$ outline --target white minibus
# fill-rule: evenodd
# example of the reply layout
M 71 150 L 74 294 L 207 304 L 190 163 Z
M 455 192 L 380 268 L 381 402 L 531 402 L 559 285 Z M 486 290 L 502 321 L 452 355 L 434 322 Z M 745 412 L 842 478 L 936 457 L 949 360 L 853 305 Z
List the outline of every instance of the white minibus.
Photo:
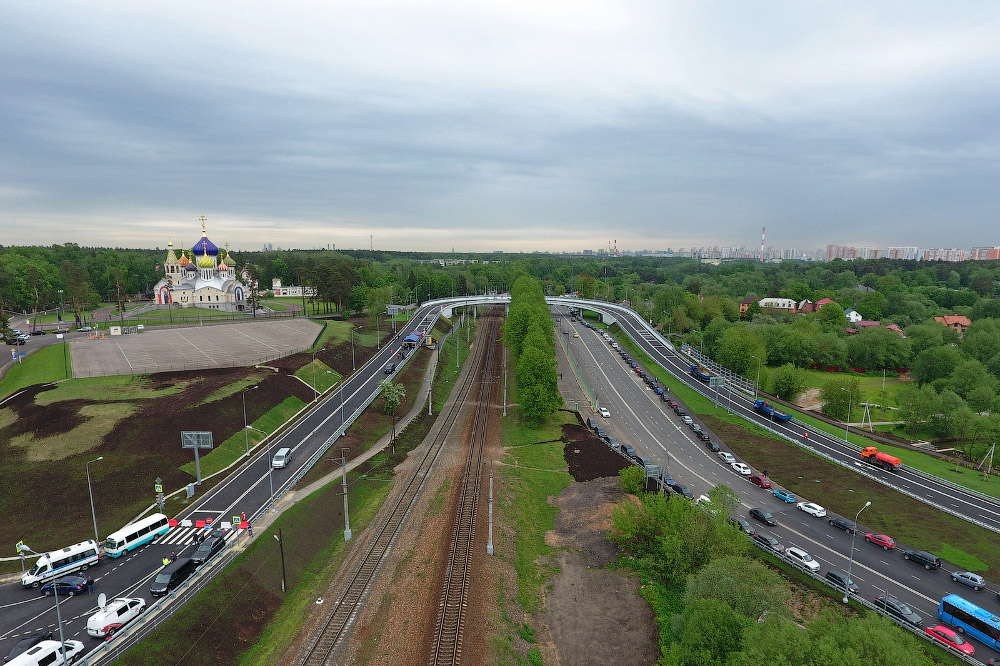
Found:
M 105 554 L 110 557 L 116 558 L 151 541 L 157 536 L 166 533 L 169 529 L 168 519 L 164 514 L 156 513 L 125 526 L 107 537 L 104 544 Z
M 93 540 L 88 540 L 59 550 L 46 553 L 40 556 L 33 567 L 22 575 L 22 586 L 36 588 L 45 581 L 80 570 L 86 570 L 88 567 L 99 563 L 99 553 L 98 544 Z

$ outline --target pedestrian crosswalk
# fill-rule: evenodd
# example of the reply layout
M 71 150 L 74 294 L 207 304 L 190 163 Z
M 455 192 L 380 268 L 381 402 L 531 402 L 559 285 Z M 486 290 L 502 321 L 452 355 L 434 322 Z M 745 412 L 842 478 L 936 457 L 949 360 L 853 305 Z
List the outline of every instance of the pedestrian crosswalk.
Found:
M 199 533 L 206 537 L 212 531 L 211 528 L 183 527 L 175 527 L 153 542 L 157 544 L 168 545 L 187 545 L 192 544 Z M 229 539 L 236 530 L 225 530 L 225 538 Z

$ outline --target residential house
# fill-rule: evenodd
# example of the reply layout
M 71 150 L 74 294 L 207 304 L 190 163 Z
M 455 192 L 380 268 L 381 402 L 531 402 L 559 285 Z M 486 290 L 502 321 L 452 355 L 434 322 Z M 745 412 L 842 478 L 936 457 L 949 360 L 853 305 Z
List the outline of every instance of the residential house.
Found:
M 941 317 L 934 317 L 934 320 L 950 328 L 957 330 L 960 337 L 963 335 L 965 331 L 971 323 L 967 317 L 959 315 L 945 315 Z
M 831 304 L 838 304 L 830 298 L 824 298 L 815 302 L 814 307 L 814 311 L 819 311 L 824 305 Z
M 759 301 L 759 305 L 762 310 L 768 309 L 785 311 L 790 312 L 795 312 L 797 304 L 793 299 L 783 298 L 764 298 Z
M 849 323 L 856 323 L 862 321 L 863 319 L 862 315 L 853 309 L 849 309 L 845 311 L 845 315 Z

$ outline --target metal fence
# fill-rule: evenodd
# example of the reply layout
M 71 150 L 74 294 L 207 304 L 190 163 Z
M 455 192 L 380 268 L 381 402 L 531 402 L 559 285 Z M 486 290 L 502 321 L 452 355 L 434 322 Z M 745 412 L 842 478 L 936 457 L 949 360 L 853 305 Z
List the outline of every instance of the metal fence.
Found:
M 142 365 L 133 364 L 128 374 L 148 374 L 166 372 L 193 370 L 202 370 L 215 368 L 248 367 L 282 359 L 295 354 L 310 350 L 311 346 L 302 346 L 277 354 L 271 354 L 256 358 L 249 362 L 245 359 L 235 359 L 220 361 L 215 361 L 213 365 L 207 367 L 202 363 L 178 363 Z M 94 377 L 120 374 L 109 367 L 107 372 L 95 370 L 89 371 L 73 371 L 73 378 Z

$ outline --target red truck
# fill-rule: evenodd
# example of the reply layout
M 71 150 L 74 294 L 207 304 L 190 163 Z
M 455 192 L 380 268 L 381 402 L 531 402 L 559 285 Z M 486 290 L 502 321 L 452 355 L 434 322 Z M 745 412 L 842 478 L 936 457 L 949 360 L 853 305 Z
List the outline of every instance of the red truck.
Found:
M 901 459 L 879 451 L 872 445 L 861 450 L 861 459 L 889 471 L 897 471 L 901 463 Z

